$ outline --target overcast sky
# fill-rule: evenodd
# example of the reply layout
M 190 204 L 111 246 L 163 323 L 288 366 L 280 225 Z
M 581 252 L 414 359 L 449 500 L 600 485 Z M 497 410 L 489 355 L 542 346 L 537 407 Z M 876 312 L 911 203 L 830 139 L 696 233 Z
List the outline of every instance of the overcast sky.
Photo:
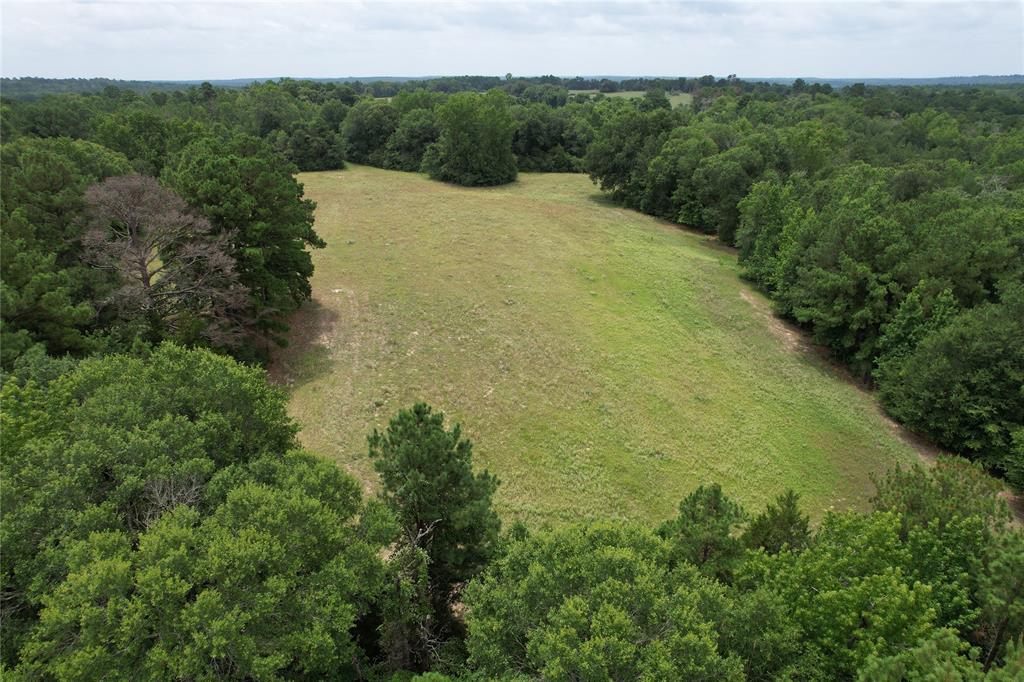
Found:
M 398 75 L 516 74 L 521 75 L 695 75 L 877 77 L 1024 73 L 1024 0 L 878 2 L 874 1 L 744 2 L 368 2 L 161 2 L 137 0 L 29 1 L 1 0 L 3 76 L 106 77 L 129 79 L 210 79 L 283 76 L 308 77 Z

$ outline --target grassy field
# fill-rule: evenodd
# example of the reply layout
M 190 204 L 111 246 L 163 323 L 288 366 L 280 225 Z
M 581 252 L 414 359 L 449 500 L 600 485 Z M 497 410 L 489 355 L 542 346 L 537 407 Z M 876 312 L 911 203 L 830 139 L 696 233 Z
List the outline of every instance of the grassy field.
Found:
M 689 93 L 668 93 L 668 98 L 673 107 L 681 105 L 689 105 L 692 101 L 692 95 Z M 622 92 L 605 93 L 605 96 L 610 97 L 630 98 L 641 97 L 645 94 L 645 91 L 620 91 Z M 569 94 L 596 94 L 600 91 L 594 89 L 588 90 L 571 90 Z
M 431 181 L 423 176 L 354 166 L 346 170 L 300 175 L 309 196 L 318 202 L 317 228 L 329 247 L 314 253 L 313 300 L 293 319 L 292 345 L 278 354 L 271 374 L 291 391 L 291 412 L 301 424 L 303 443 L 336 461 L 372 487 L 376 478 L 366 455 L 365 436 L 400 408 L 424 399 L 459 422 L 475 445 L 475 461 L 503 480 L 496 500 L 503 517 L 535 523 L 602 516 L 653 521 L 670 516 L 681 498 L 701 482 L 719 481 L 728 493 L 754 508 L 790 486 L 798 490 L 815 518 L 829 507 L 863 506 L 871 490 L 869 474 L 916 457 L 866 393 L 846 381 L 792 330 L 771 316 L 767 301 L 739 280 L 734 255 L 706 238 L 608 203 L 584 175 L 528 174 L 501 188 L 466 189 Z

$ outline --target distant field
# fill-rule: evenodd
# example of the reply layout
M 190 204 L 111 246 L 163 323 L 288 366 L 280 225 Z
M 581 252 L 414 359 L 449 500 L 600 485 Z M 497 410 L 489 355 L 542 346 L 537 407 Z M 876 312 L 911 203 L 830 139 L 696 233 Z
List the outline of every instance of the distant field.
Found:
M 844 381 L 794 332 L 770 316 L 767 301 L 738 280 L 735 256 L 703 237 L 609 204 L 583 174 L 525 174 L 512 186 L 466 190 L 416 175 L 354 166 L 346 170 L 300 175 L 309 196 L 318 202 L 317 228 L 329 246 L 315 253 L 314 299 L 293 321 L 293 344 L 278 355 L 271 374 L 291 390 L 291 412 L 303 426 L 301 438 L 308 447 L 337 461 L 372 487 L 375 476 L 366 455 L 365 436 L 400 408 L 424 399 L 461 423 L 475 445 L 475 461 L 503 480 L 496 501 L 504 518 L 536 523 L 596 517 L 660 520 L 671 515 L 680 499 L 699 483 L 717 481 L 742 502 L 755 508 L 789 486 L 797 489 L 816 518 L 828 507 L 862 506 L 870 492 L 869 474 L 915 458 L 866 393 Z
M 669 93 L 668 98 L 673 107 L 681 105 L 689 105 L 692 101 L 692 95 L 689 93 Z M 646 91 L 620 91 L 622 92 L 604 93 L 607 97 L 631 98 L 642 97 Z M 588 90 L 570 90 L 570 94 L 596 94 L 600 91 L 594 89 Z

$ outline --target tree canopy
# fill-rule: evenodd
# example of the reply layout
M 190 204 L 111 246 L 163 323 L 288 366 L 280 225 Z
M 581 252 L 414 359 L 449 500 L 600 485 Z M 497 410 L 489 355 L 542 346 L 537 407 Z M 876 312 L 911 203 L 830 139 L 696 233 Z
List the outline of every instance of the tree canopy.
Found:
M 225 139 L 206 137 L 192 142 L 173 158 L 162 174 L 162 179 L 209 220 L 216 233 L 232 235 L 233 254 L 240 281 L 249 291 L 248 313 L 257 332 L 271 337 L 287 328 L 280 318 L 298 307 L 311 293 L 309 281 L 314 268 L 307 248 L 319 248 L 325 245 L 313 228 L 314 202 L 303 198 L 302 185 L 293 177 L 294 169 L 260 139 L 244 135 L 235 135 Z
M 437 123 L 440 133 L 438 141 L 428 148 L 422 165 L 432 178 L 463 185 L 475 186 L 498 185 L 513 181 L 517 175 L 516 161 L 511 146 L 515 123 L 509 108 L 508 96 L 498 90 L 483 94 L 463 93 L 453 96 L 437 110 Z

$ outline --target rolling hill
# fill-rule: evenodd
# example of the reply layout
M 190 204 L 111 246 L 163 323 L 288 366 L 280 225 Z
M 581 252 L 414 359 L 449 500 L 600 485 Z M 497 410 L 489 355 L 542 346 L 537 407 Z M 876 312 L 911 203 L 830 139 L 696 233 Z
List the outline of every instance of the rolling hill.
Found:
M 851 383 L 795 330 L 773 317 L 767 300 L 739 279 L 735 255 L 706 237 L 612 205 L 582 174 L 522 174 L 516 183 L 498 188 L 470 189 L 433 182 L 420 175 L 351 165 L 347 170 L 301 174 L 308 196 L 317 201 L 317 230 L 329 245 L 314 254 L 313 300 L 292 320 L 292 344 L 278 353 L 270 372 L 288 391 L 304 445 L 337 461 L 372 487 L 376 478 L 366 454 L 366 435 L 400 409 L 422 399 L 448 414 L 474 442 L 475 461 L 502 479 L 496 502 L 504 518 L 535 524 L 601 517 L 659 520 L 672 514 L 680 499 L 699 483 L 719 481 L 728 493 L 755 509 L 790 486 L 802 494 L 805 507 L 817 518 L 828 508 L 863 507 L 871 491 L 870 474 L 918 456 L 866 392 Z

